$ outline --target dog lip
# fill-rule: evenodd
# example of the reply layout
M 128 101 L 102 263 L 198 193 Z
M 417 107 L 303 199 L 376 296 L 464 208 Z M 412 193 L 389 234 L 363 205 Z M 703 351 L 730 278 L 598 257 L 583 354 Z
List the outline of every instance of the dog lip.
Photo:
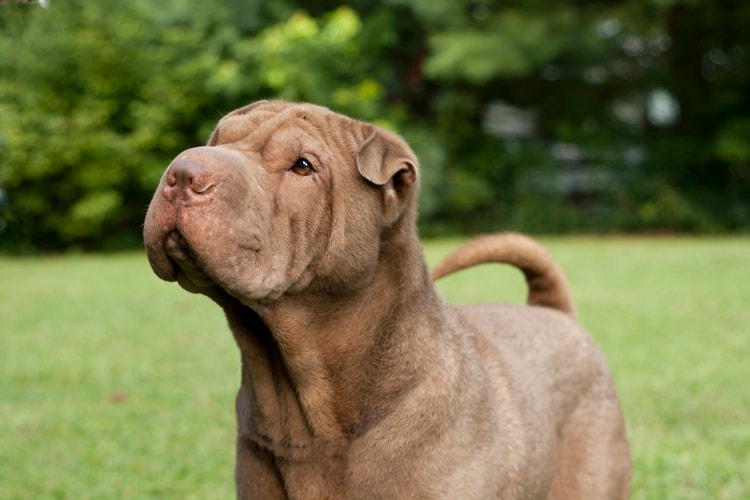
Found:
M 177 266 L 175 261 L 162 249 L 152 249 L 147 246 L 147 256 L 150 264 L 153 270 L 158 277 L 166 281 L 175 281 L 177 277 Z
M 180 233 L 178 229 L 174 229 L 164 238 L 163 249 L 167 259 L 172 264 L 174 277 L 184 288 L 195 293 L 211 288 L 217 285 L 216 281 L 207 271 L 185 237 Z
M 179 259 L 185 256 L 185 253 L 182 247 L 186 246 L 186 242 L 182 236 L 177 230 L 173 230 L 165 237 L 164 246 L 165 252 L 172 257 L 178 258 Z
M 164 252 L 168 258 L 176 268 L 196 270 L 199 268 L 197 261 L 191 252 L 189 243 L 179 231 L 176 229 L 167 234 L 164 240 L 163 247 Z

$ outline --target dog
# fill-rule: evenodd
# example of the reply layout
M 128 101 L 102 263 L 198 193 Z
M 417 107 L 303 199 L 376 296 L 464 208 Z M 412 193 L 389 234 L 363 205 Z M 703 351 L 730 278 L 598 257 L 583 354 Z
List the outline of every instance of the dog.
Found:
M 157 276 L 212 299 L 223 309 L 241 354 L 241 382 L 236 401 L 237 431 L 235 478 L 238 498 L 351 499 L 439 499 L 623 499 L 629 496 L 631 462 L 623 416 L 607 363 L 587 332 L 577 323 L 565 276 L 549 254 L 535 241 L 515 233 L 481 237 L 458 250 L 430 275 L 416 231 L 419 162 L 407 143 L 398 134 L 315 105 L 274 100 L 258 102 L 229 113 L 220 120 L 206 145 L 181 152 L 167 168 L 149 206 L 143 231 L 148 260 Z M 489 304 L 455 307 L 437 296 L 432 279 L 483 262 L 506 262 L 521 269 L 529 285 L 528 305 Z

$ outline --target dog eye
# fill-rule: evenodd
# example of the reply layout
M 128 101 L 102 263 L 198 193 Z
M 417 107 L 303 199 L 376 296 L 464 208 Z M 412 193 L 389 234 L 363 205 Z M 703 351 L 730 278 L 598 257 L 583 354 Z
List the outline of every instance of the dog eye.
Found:
M 291 169 L 294 173 L 299 175 L 306 176 L 312 174 L 314 171 L 311 162 L 304 158 L 299 158 L 294 164 Z

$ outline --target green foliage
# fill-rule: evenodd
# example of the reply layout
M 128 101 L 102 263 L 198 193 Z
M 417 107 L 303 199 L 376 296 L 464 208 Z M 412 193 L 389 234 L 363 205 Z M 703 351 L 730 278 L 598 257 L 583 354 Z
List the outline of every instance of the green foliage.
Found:
M 52 2 L 50 8 L 36 11 L 21 36 L 2 40 L 0 116 L 3 143 L 0 152 L 0 181 L 7 192 L 16 222 L 29 228 L 33 244 L 43 249 L 74 245 L 91 248 L 107 245 L 137 244 L 133 228 L 148 201 L 147 195 L 174 151 L 197 141 L 196 131 L 206 119 L 208 96 L 202 85 L 185 85 L 185 82 L 204 82 L 218 63 L 215 46 L 222 33 L 212 35 L 215 26 L 225 24 L 227 19 L 206 17 L 191 26 L 160 22 L 152 17 L 146 3 L 133 2 L 91 3 L 92 2 Z M 189 51 L 201 48 L 197 56 L 189 56 Z
M 739 117 L 726 122 L 724 126 L 717 134 L 715 144 L 716 156 L 721 159 L 741 167 L 745 171 L 750 165 L 750 142 L 748 139 L 750 136 L 750 118 L 743 117 Z
M 350 8 L 337 8 L 320 21 L 299 10 L 286 21 L 266 27 L 255 36 L 241 38 L 225 4 L 218 1 L 188 9 L 175 2 L 160 7 L 150 2 L 121 1 L 106 4 L 85 2 L 52 2 L 47 10 L 34 6 L 15 6 L 9 14 L 23 17 L 23 30 L 0 41 L 0 184 L 8 194 L 10 210 L 3 216 L 11 222 L 2 242 L 6 248 L 23 243 L 41 249 L 78 247 L 88 249 L 137 245 L 143 211 L 165 166 L 177 151 L 203 143 L 217 120 L 225 112 L 263 96 L 278 96 L 293 100 L 309 100 L 394 127 L 382 109 L 385 87 L 365 71 L 372 61 L 363 57 L 357 39 L 363 29 L 358 15 Z
M 20 250 L 97 249 L 139 245 L 143 211 L 164 168 L 179 150 L 202 144 L 219 117 L 234 108 L 267 96 L 311 101 L 399 131 L 411 140 L 422 161 L 422 227 L 426 232 L 487 231 L 503 227 L 554 232 L 632 230 L 722 231 L 750 229 L 750 96 L 750 41 L 746 34 L 750 11 L 744 4 L 720 5 L 707 0 L 675 1 L 557 2 L 538 0 L 510 4 L 494 1 L 413 0 L 351 1 L 347 7 L 328 0 L 312 4 L 296 0 L 274 2 L 215 0 L 194 5 L 180 1 L 115 0 L 105 3 L 51 0 L 46 7 L 9 1 L 0 5 L 0 184 L 8 199 L 0 215 L 0 248 Z M 542 189 L 527 179 L 546 177 L 553 186 L 573 168 L 605 171 L 614 179 L 606 189 L 587 193 Z M 487 111 L 496 103 L 529 115 L 529 131 L 494 132 Z M 557 145 L 573 145 L 583 152 L 573 165 L 553 154 Z
M 362 55 L 357 38 L 362 29 L 360 18 L 350 7 L 339 7 L 318 21 L 303 11 L 297 11 L 287 21 L 265 28 L 257 37 L 244 41 L 238 49 L 238 54 L 247 58 L 251 66 L 257 68 L 261 82 L 273 95 L 292 101 L 309 101 L 335 108 L 349 114 L 376 120 L 386 92 L 382 84 L 367 75 L 364 70 L 368 61 Z
M 561 36 L 560 32 L 575 26 L 572 7 L 564 5 L 562 9 L 553 7 L 542 12 L 517 7 L 505 9 L 494 15 L 488 9 L 477 12 L 478 7 L 474 8 L 473 16 L 476 22 L 436 33 L 430 38 L 431 56 L 426 65 L 425 70 L 429 76 L 446 80 L 463 79 L 481 84 L 499 77 L 513 77 L 526 76 L 541 66 L 549 62 L 563 50 L 567 36 Z

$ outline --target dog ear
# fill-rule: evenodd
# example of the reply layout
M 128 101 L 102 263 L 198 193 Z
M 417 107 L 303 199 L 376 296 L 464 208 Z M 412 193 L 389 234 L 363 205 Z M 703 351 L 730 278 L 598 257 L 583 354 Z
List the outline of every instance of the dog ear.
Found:
M 372 126 L 372 130 L 361 145 L 356 157 L 356 163 L 359 173 L 371 183 L 382 187 L 384 196 L 384 213 L 385 221 L 389 224 L 395 221 L 403 210 L 405 202 L 417 181 L 417 158 L 406 142 L 397 134 Z

